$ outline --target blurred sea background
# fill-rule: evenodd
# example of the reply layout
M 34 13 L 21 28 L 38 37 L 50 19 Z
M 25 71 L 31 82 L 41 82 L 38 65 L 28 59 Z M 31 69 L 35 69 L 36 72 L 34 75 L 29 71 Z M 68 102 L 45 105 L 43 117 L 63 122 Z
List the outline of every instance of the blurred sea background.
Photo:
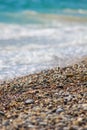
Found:
M 72 63 L 77 59 L 87 56 L 87 0 L 0 0 L 0 80 L 4 80 L 11 79 L 18 76 L 21 76 L 36 72 L 56 66 L 66 66 Z

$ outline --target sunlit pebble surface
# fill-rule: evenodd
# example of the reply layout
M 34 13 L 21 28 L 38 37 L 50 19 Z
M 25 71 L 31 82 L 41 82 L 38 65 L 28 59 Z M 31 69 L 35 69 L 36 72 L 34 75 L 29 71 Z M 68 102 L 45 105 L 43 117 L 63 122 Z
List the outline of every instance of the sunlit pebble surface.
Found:
M 72 66 L 61 68 L 57 67 L 53 69 L 49 70 L 43 71 L 39 73 L 15 79 L 9 83 L 10 82 L 4 82 L 4 83 L 0 85 L 0 128 L 4 130 L 15 130 L 20 129 L 18 130 L 24 129 L 28 130 L 29 129 L 37 130 L 40 129 L 45 130 L 49 129 L 56 130 L 87 130 L 87 58 L 81 62 L 77 64 L 73 64 Z

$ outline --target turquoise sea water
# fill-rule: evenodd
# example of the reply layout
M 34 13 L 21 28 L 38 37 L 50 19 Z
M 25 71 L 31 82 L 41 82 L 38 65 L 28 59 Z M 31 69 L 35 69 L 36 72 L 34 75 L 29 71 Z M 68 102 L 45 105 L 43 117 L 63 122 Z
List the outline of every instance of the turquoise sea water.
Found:
M 4 1 L 6 0 L 0 0 L 0 11 L 5 12 L 15 12 L 25 10 L 33 10 L 41 12 L 53 12 L 51 11 L 56 12 L 59 10 L 63 10 L 68 8 L 69 9 L 75 9 L 77 10 L 81 9 L 86 10 L 87 8 L 87 1 L 85 0 L 49 0 L 51 1 L 45 0 L 21 0 L 23 1 L 19 0 L 10 0 Z
M 70 16 L 83 17 L 87 17 L 87 0 L 48 0 L 50 1 L 46 0 L 5 0 L 7 1 L 3 0 L 0 0 L 0 21 L 3 22 L 22 22 L 20 23 L 33 22 L 31 21 L 35 22 L 35 19 L 31 19 L 28 14 L 26 18 L 26 13 L 24 15 L 24 12 L 28 12 L 31 13 L 33 12 L 43 14 L 47 14 L 64 15 Z M 37 20 L 36 21 L 37 23 Z
M 72 63 L 73 62 L 77 59 L 87 55 L 87 0 L 0 0 L 0 80 L 5 79 L 13 78 L 17 76 L 20 76 L 35 72 L 55 66 L 65 66 Z

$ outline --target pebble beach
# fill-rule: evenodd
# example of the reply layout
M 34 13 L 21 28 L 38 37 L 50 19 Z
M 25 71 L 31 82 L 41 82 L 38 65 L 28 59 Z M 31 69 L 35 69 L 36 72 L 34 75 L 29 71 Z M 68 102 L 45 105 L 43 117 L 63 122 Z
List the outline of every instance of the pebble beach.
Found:
M 87 130 L 87 58 L 85 58 L 77 63 L 70 66 L 64 67 L 65 68 L 56 67 L 52 69 L 42 71 L 38 73 L 29 75 L 23 77 L 15 78 L 14 80 L 8 81 L 4 81 L 4 82 L 0 84 L 0 130 Z
M 8 1 L 1 0 L 0 3 L 0 130 L 87 130 L 87 1 L 85 0 L 21 0 L 6 0 Z

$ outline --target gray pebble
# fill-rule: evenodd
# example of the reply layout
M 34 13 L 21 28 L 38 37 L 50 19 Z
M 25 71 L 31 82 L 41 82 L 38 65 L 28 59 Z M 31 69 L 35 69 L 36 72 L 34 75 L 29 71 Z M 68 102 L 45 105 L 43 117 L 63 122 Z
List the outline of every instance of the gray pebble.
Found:
M 65 111 L 64 110 L 63 108 L 58 108 L 56 111 L 57 115 L 58 114 Z
M 2 111 L 0 111 L 0 115 L 5 116 L 5 113 Z
M 4 124 L 4 126 L 6 126 L 10 125 L 9 121 L 6 121 Z
M 34 103 L 34 100 L 32 99 L 27 99 L 25 102 L 25 104 L 30 104 Z

